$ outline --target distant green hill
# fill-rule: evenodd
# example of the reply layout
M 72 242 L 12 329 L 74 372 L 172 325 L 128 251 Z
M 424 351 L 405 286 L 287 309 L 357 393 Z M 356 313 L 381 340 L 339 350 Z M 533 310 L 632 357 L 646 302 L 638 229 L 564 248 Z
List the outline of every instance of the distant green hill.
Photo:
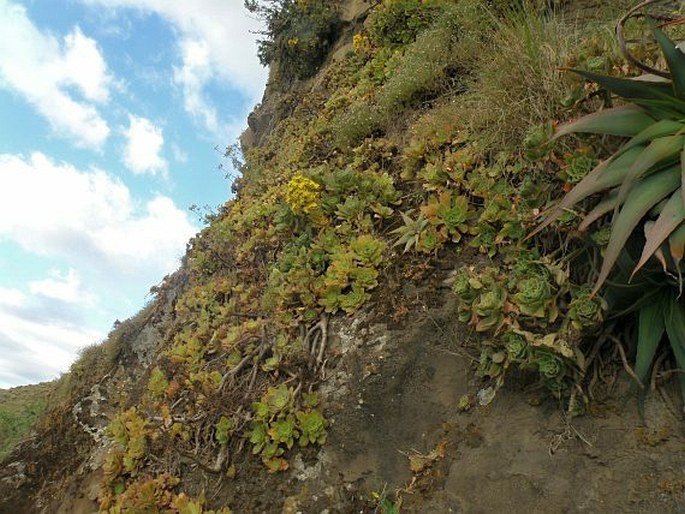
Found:
M 12 449 L 29 431 L 47 405 L 47 396 L 53 388 L 53 382 L 37 384 L 6 389 L 0 389 L 0 460 L 4 459 Z

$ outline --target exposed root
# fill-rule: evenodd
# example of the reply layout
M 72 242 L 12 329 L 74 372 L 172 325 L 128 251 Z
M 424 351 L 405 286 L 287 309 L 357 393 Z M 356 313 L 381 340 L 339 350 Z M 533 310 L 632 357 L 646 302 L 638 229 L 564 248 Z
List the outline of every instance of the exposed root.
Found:
M 302 388 L 303 383 L 302 383 L 301 379 L 298 384 L 293 393 L 293 397 L 297 398 Z
M 640 389 L 644 390 L 644 386 L 639 378 L 634 371 L 630 366 L 627 361 L 625 351 L 620 341 L 617 337 L 610 335 L 606 336 L 613 342 L 614 342 L 619 353 L 625 370 L 628 374 L 636 383 L 640 388 Z
M 264 341 L 258 347 L 247 355 L 237 364 L 223 375 L 218 387 L 218 391 L 221 391 L 228 379 L 234 377 L 239 372 L 256 356 L 255 365 L 259 362 L 270 345 L 268 342 Z
M 174 451 L 183 458 L 191 461 L 205 471 L 214 474 L 221 473 L 224 465 L 228 458 L 228 450 L 227 446 L 222 446 L 217 456 L 213 465 L 208 465 L 196 456 L 188 453 L 184 452 L 175 446 L 173 446 Z
M 586 360 L 585 369 L 586 371 L 598 355 L 599 351 L 603 345 L 606 340 L 606 337 L 600 337 L 595 343 L 592 348 Z
M 187 394 L 187 390 L 184 390 L 176 401 L 174 401 L 170 407 L 171 412 L 172 411 L 186 398 Z
M 566 443 L 576 438 L 589 447 L 593 447 L 593 445 L 571 422 L 570 418 L 565 415 L 563 416 L 565 425 L 563 432 L 555 434 L 551 437 L 548 449 L 548 454 L 552 456 Z
M 578 394 L 582 399 L 583 406 L 589 404 L 589 399 L 581 387 L 580 382 L 584 374 L 583 372 L 582 376 L 575 381 L 575 386 L 570 395 L 566 415 L 571 418 L 575 415 L 576 410 L 576 406 L 578 402 Z
M 271 345 L 265 342 L 259 347 L 259 349 L 250 376 L 250 378 L 245 391 L 245 399 L 249 398 L 250 395 L 255 383 L 259 367 L 259 363 L 262 359 L 267 350 Z
M 166 421 L 177 422 L 187 424 L 194 423 L 203 419 L 207 416 L 207 412 L 201 412 L 192 417 L 188 418 L 184 416 L 172 416 L 166 420 L 160 416 L 150 416 L 149 418 L 154 421 L 161 423 L 165 423 Z
M 676 374 L 685 374 L 685 369 L 682 369 L 676 368 L 674 369 L 667 369 L 658 374 L 661 378 L 666 379 L 670 378 L 671 375 Z
M 304 337 L 303 344 L 304 350 L 309 356 L 315 369 L 321 369 L 324 362 L 324 357 L 328 340 L 328 316 L 324 313 L 316 324 L 307 331 Z

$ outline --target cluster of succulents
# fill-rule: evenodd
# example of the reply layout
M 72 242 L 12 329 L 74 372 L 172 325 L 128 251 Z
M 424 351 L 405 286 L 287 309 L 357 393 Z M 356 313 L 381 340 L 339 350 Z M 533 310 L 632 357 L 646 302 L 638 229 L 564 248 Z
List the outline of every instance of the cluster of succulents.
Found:
M 477 331 L 486 331 L 499 328 L 504 322 L 504 310 L 507 293 L 500 284 L 498 269 L 490 266 L 479 273 L 469 267 L 463 267 L 458 270 L 452 287 L 459 301 L 458 305 L 459 319 L 473 325 Z
M 535 333 L 514 328 L 502 333 L 483 347 L 480 357 L 478 375 L 493 380 L 497 387 L 502 386 L 508 367 L 513 366 L 525 370 L 531 370 L 537 372 L 542 383 L 551 391 L 556 394 L 563 392 L 569 384 L 569 372 L 573 369 L 579 367 L 583 361 L 582 354 L 563 338 L 561 334 L 557 332 L 542 334 Z
M 303 395 L 304 410 L 297 410 L 296 405 L 296 397 L 293 389 L 283 384 L 268 390 L 259 402 L 253 404 L 254 417 L 249 435 L 249 440 L 253 446 L 253 453 L 260 456 L 269 471 L 274 472 L 288 469 L 288 462 L 283 456 L 286 450 L 291 449 L 296 442 L 303 447 L 312 444 L 324 444 L 326 439 L 326 422 L 323 416 L 314 408 L 318 403 L 318 396 L 311 394 Z
M 369 291 L 375 288 L 378 284 L 378 267 L 381 263 L 383 255 L 387 246 L 381 241 L 370 235 L 362 235 L 352 241 L 349 247 L 342 247 L 331 255 L 330 264 L 320 281 L 318 290 L 319 302 L 327 312 L 334 312 L 341 309 L 348 313 L 356 311 L 370 296 Z
M 462 195 L 456 195 L 449 191 L 444 191 L 437 195 L 432 195 L 428 202 L 419 209 L 431 226 L 435 227 L 442 240 L 450 240 L 455 243 L 460 241 L 463 235 L 469 231 L 468 221 L 474 216 L 469 206 L 469 201 L 467 197 Z
M 354 312 L 370 297 L 370 293 L 378 284 L 379 269 L 387 246 L 383 241 L 369 234 L 364 234 L 354 238 L 347 243 L 341 241 L 333 229 L 321 231 L 316 238 L 305 245 L 294 248 L 292 252 L 283 255 L 281 266 L 273 269 L 269 278 L 269 291 L 281 309 L 293 312 L 303 320 L 312 321 L 322 310 L 333 313 L 341 309 L 348 313 Z
M 595 328 L 601 323 L 607 305 L 599 298 L 590 296 L 588 288 L 572 286 L 564 268 L 546 259 L 537 258 L 534 252 L 519 250 L 517 259 L 498 267 L 491 266 L 478 270 L 472 266 L 463 266 L 456 271 L 452 288 L 458 299 L 458 311 L 459 319 L 472 325 L 476 331 L 490 334 L 483 346 L 480 359 L 479 375 L 493 379 L 500 385 L 508 368 L 513 365 L 519 368 L 537 371 L 541 380 L 551 391 L 558 393 L 564 388 L 571 370 L 580 367 L 582 360 L 576 345 L 584 331 Z

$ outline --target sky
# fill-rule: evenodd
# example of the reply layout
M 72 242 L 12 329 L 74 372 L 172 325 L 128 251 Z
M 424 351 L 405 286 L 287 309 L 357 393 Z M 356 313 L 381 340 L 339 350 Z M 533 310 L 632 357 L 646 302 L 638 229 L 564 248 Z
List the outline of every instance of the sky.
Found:
M 267 72 L 257 61 L 255 35 L 260 23 L 244 10 L 242 0 L 0 0 L 0 388 L 51 380 L 67 370 L 81 348 L 102 341 L 117 320 L 128 319 L 150 300 L 149 289 L 178 267 L 188 241 L 203 226 L 200 216 L 190 210 L 191 205 L 217 207 L 230 198 L 230 182 L 218 166 L 231 167 L 222 156 L 224 147 L 237 141 L 248 115 L 263 93 Z

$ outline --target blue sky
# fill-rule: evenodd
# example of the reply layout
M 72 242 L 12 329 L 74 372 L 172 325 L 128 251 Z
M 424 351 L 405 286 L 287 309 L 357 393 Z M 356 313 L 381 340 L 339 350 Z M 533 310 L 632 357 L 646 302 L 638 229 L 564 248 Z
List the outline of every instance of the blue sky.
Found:
M 219 150 L 236 141 L 245 126 L 248 113 L 262 97 L 267 71 L 258 64 L 254 32 L 259 23 L 244 11 L 243 0 L 0 0 L 0 245 L 0 388 L 52 379 L 67 370 L 80 348 L 102 340 L 116 319 L 127 319 L 144 305 L 149 288 L 178 266 L 187 242 L 202 226 L 190 205 L 217 207 L 229 198 L 230 184 L 216 167 L 224 161 Z

